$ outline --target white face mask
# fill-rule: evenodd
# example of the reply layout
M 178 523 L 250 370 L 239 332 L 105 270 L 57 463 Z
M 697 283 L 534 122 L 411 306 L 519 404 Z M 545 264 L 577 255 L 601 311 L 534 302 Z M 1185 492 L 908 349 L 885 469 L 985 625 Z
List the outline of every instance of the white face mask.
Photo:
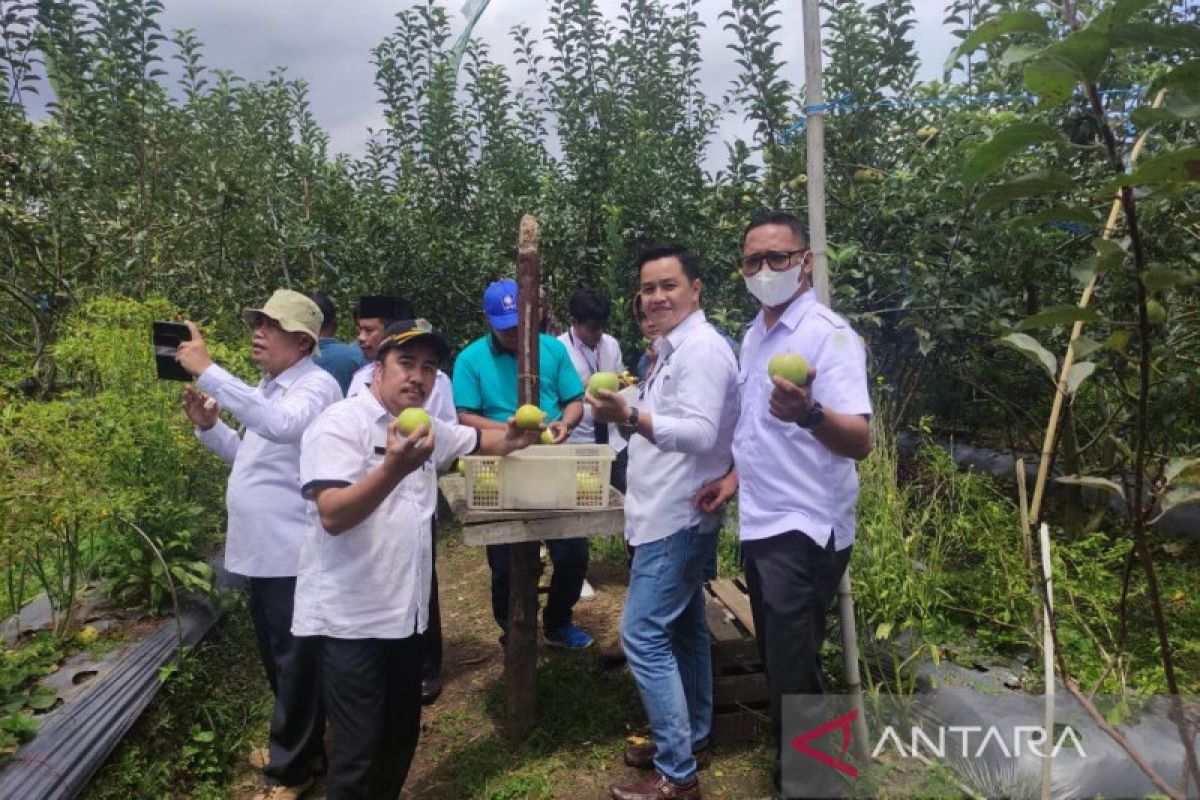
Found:
M 756 298 L 766 307 L 777 307 L 784 304 L 796 294 L 801 282 L 803 262 L 787 270 L 781 271 L 774 271 L 764 268 L 754 275 L 749 277 L 743 276 L 748 290 Z

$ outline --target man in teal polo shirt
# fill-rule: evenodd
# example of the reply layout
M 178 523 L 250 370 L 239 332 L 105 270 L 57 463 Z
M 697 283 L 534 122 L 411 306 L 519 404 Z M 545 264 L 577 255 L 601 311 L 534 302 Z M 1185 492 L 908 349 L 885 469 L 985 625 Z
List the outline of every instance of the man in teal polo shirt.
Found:
M 453 378 L 454 399 L 461 423 L 480 429 L 502 429 L 518 407 L 517 368 L 518 323 L 517 284 L 511 280 L 499 280 L 488 287 L 482 300 L 491 331 L 465 348 L 455 362 Z M 543 619 L 543 629 L 547 645 L 581 650 L 593 644 L 592 637 L 572 623 L 572 610 L 580 595 L 588 564 L 588 542 L 583 538 L 547 541 L 554 569 Z M 582 417 L 584 390 L 565 347 L 551 335 L 539 334 L 539 401 L 556 444 L 566 440 Z M 492 575 L 491 586 L 493 613 L 502 630 L 507 630 L 509 583 L 509 545 L 488 545 L 487 556 Z

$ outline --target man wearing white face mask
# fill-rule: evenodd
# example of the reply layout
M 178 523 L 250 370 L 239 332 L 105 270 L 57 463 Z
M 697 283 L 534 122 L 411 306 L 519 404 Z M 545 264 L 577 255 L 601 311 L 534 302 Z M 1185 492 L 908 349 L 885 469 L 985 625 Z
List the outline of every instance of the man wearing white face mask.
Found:
M 739 373 L 740 412 L 733 443 L 735 468 L 728 475 L 705 486 L 696 497 L 697 506 L 712 513 L 738 491 L 740 531 L 753 616 L 772 701 L 772 725 L 777 748 L 781 730 L 781 697 L 788 694 L 820 695 L 824 693 L 819 657 L 825 630 L 825 618 L 850 557 L 855 531 L 855 506 L 859 488 L 855 463 L 870 452 L 869 416 L 871 412 L 864 346 L 846 321 L 819 302 L 810 287 L 812 259 L 804 226 L 791 213 L 771 212 L 755 217 L 746 229 L 741 267 L 745 283 L 763 307 L 744 336 Z M 785 352 L 801 355 L 809 364 L 808 380 L 802 387 L 767 373 L 770 359 Z M 825 796 L 831 789 L 821 786 L 822 774 L 802 786 L 782 785 L 778 748 L 773 783 L 780 796 Z

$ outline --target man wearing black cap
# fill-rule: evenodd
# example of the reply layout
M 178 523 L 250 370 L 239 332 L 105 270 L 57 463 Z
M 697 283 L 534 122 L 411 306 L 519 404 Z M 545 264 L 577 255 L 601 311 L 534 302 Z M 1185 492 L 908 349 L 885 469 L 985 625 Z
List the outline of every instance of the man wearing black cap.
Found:
M 346 395 L 350 397 L 370 391 L 376 371 L 376 354 L 387 329 L 403 320 L 413 320 L 415 316 L 412 306 L 405 298 L 397 296 L 363 296 L 359 301 L 356 311 L 359 346 L 370 360 L 355 373 Z M 428 705 L 436 701 L 442 690 L 441 673 L 443 646 L 436 564 L 436 549 L 435 545 L 428 628 L 423 638 L 422 657 L 422 702 Z M 424 401 L 424 407 L 431 415 L 448 423 L 458 423 L 458 418 L 453 399 L 453 389 L 450 377 L 438 369 L 432 390 Z M 435 542 L 437 532 L 435 503 L 431 524 Z
M 310 502 L 310 527 L 301 549 L 292 632 L 299 637 L 322 637 L 324 689 L 332 739 L 326 783 L 329 799 L 397 797 L 403 785 L 419 737 L 421 704 L 420 635 L 427 625 L 432 566 L 431 520 L 437 501 L 436 469 L 470 453 L 504 455 L 535 442 L 539 433 L 519 431 L 511 419 L 503 430 L 480 431 L 434 418 L 401 436 L 394 423 L 403 410 L 421 408 L 432 391 L 440 362 L 450 354 L 445 339 L 421 319 L 391 325 L 376 350 L 377 373 L 368 391 L 334 404 L 316 421 L 304 437 L 300 467 L 302 490 Z

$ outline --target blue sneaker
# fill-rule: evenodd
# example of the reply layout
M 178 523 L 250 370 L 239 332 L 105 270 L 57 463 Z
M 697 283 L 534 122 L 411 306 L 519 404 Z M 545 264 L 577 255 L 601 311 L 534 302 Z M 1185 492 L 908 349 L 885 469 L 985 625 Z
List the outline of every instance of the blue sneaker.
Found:
M 594 640 L 588 633 L 572 624 L 568 623 L 553 631 L 546 631 L 544 635 L 547 646 L 575 650 L 582 650 L 591 646 Z

